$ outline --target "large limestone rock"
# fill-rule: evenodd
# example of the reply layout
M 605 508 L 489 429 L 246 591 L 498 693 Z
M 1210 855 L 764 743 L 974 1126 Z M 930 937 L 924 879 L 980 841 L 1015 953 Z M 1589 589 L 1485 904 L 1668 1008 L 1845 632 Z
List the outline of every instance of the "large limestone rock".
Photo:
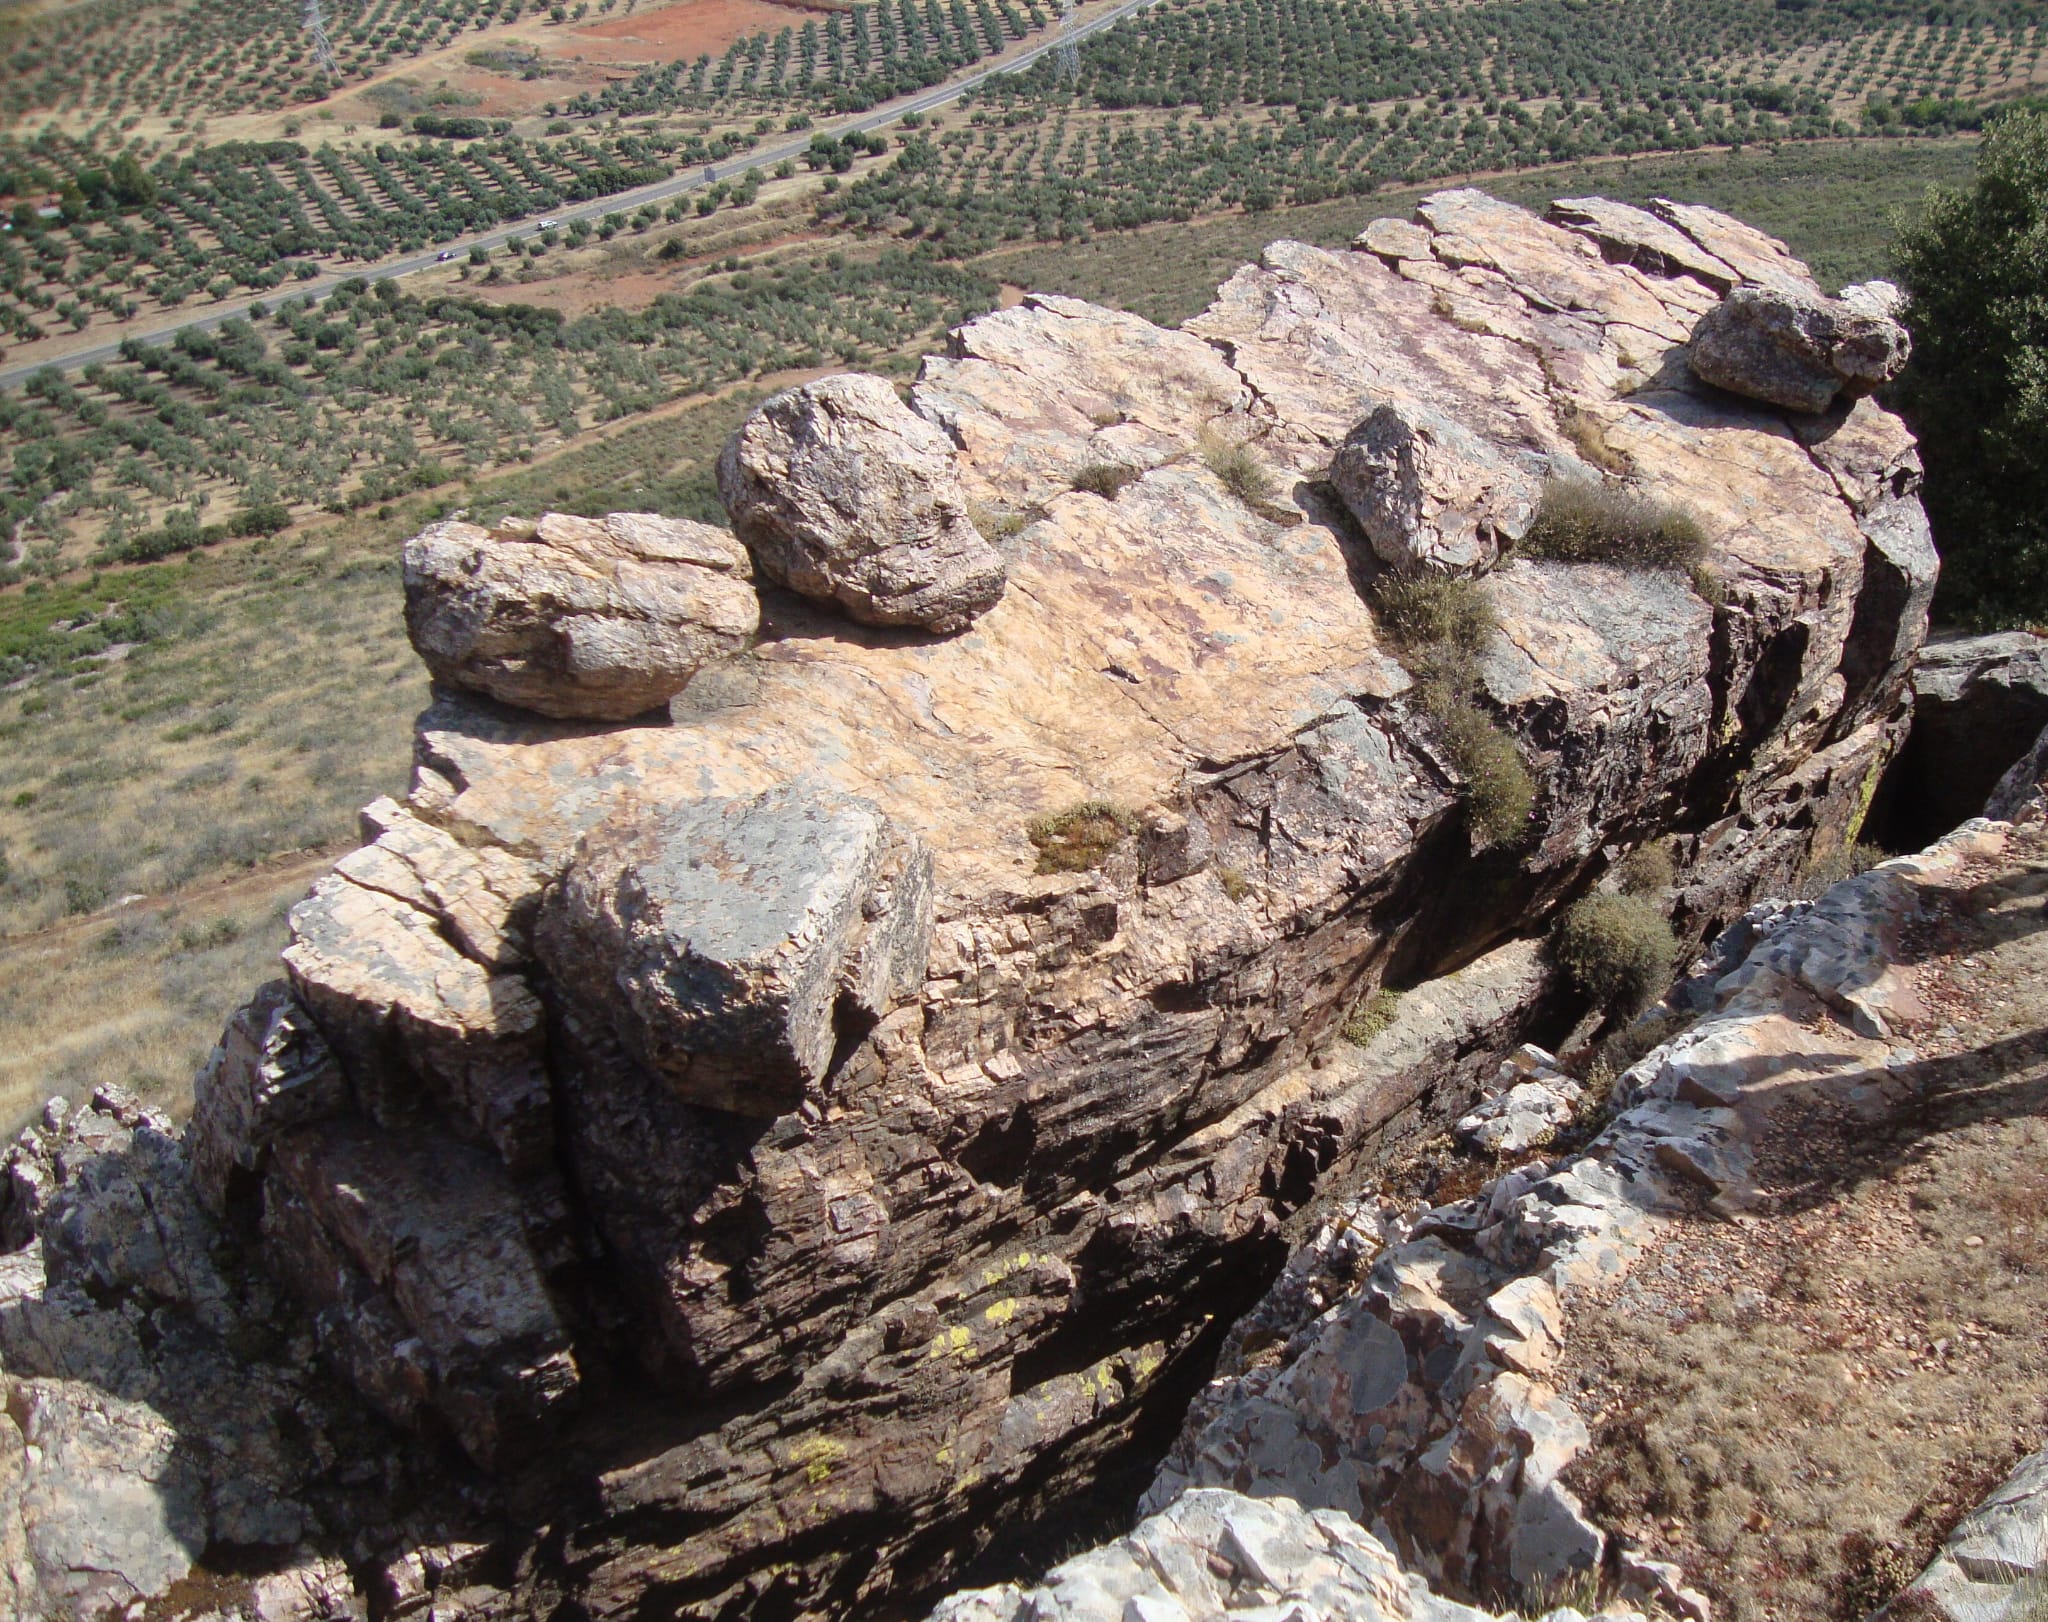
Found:
M 846 373 L 777 394 L 756 410 L 728 443 L 717 465 L 718 488 L 737 529 L 768 576 L 808 596 L 837 603 L 853 618 L 867 624 L 914 626 L 944 633 L 960 631 L 1001 599 L 1005 582 L 1004 562 L 969 520 L 950 445 L 942 433 L 906 408 L 885 378 Z
M 1331 479 L 1383 562 L 1402 572 L 1476 573 L 1490 567 L 1526 532 L 1540 499 L 1545 469 L 1538 458 L 1512 459 L 1443 414 L 1388 405 L 1377 409 L 1348 436 L 1331 461 Z
M 1695 327 L 1687 360 L 1700 379 L 1741 395 L 1809 414 L 1825 411 L 1841 394 L 1853 399 L 1871 392 L 1899 375 L 1910 353 L 1910 340 L 1902 325 L 1865 305 L 1760 287 L 1739 287 Z
M 359 1559 L 396 1615 L 489 1579 L 479 1611 L 850 1616 L 913 1604 L 1004 1528 L 1091 1481 L 1109 1451 L 1200 1376 L 1210 1323 L 1249 1303 L 1281 1256 L 1283 1227 L 1339 1176 L 1461 1118 L 1506 1053 L 1576 1017 L 1528 936 L 1641 839 L 1676 832 L 1676 925 L 1695 939 L 1739 915 L 1850 826 L 1903 726 L 1903 692 L 1933 579 L 1910 436 L 1869 399 L 1800 422 L 1693 383 L 1682 349 L 1719 292 L 1674 257 L 1616 264 L 1592 237 L 1472 192 L 1452 192 L 1355 252 L 1276 242 L 1178 332 L 1067 299 L 1033 298 L 963 327 L 902 404 L 869 400 L 918 478 L 874 475 L 860 413 L 803 400 L 754 427 L 789 453 L 762 480 L 763 513 L 869 546 L 874 515 L 937 545 L 967 500 L 1029 516 L 1004 558 L 1010 589 L 961 636 L 850 635 L 841 599 L 775 595 L 775 635 L 685 688 L 666 725 L 611 726 L 525 714 L 445 688 L 418 724 L 413 781 L 293 915 L 288 992 L 237 1020 L 200 1142 L 231 1228 L 297 1302 L 293 1344 L 392 1423 L 469 1453 L 452 1486 Z M 1726 598 L 1709 605 L 1681 574 L 1517 558 L 1480 578 L 1502 631 L 1478 660 L 1476 701 L 1513 739 L 1539 785 L 1524 844 L 1476 861 L 1462 819 L 1468 783 L 1358 587 L 1379 565 L 1328 479 L 1340 447 L 1380 409 L 1448 422 L 1515 469 L 1586 470 L 1582 446 L 1700 515 Z M 1463 1317 L 1523 1381 L 1469 1414 L 1474 1451 L 1512 1480 L 1473 1523 L 1527 1573 L 1560 1570 L 1589 1552 L 1551 1468 L 1568 1438 L 1539 1391 L 1546 1303 L 1495 1260 L 1444 1274 L 1412 1314 L 1420 1331 Z M 1718 1116 L 1662 1099 L 1648 1163 L 1724 1169 L 1740 1156 Z M 1741 279 L 1794 273 L 1729 220 L 1656 214 Z M 1081 870 L 1043 871 L 1033 825 L 1099 800 L 1110 835 Z M 1219 481 L 1204 452 L 1217 439 L 1254 446 L 1281 489 L 1254 506 Z M 35 1159 L 0 1230 L 56 1235 L 55 1173 Z M 1537 1196 L 1514 1235 L 1568 1231 L 1600 1191 L 1569 1183 Z M 1405 986 L 1393 1023 L 1362 1048 L 1336 1039 L 1361 998 Z M 1069 489 L 1074 469 L 1108 459 L 1142 471 L 1113 503 Z M 92 1228 L 59 1258 L 124 1256 Z
M 758 628 L 759 612 L 744 552 L 728 533 L 703 524 L 645 514 L 611 514 L 600 521 L 550 512 L 531 524 L 509 521 L 492 530 L 462 521 L 438 522 L 408 541 L 403 553 L 407 627 L 414 646 L 437 680 L 548 716 L 625 719 L 667 703 L 705 663 L 742 651 Z
M 715 799 L 666 808 L 630 806 L 585 838 L 542 913 L 538 949 L 556 984 L 589 1011 L 603 1013 L 633 1055 L 691 1102 L 770 1118 L 794 1110 L 826 1073 L 838 1037 L 834 1021 L 845 975 L 871 933 L 875 939 L 855 973 L 858 998 L 876 1018 L 922 981 L 930 928 L 930 857 L 918 841 L 896 834 L 872 803 L 798 786 L 741 799 Z M 894 856 L 895 888 L 883 890 L 883 868 Z

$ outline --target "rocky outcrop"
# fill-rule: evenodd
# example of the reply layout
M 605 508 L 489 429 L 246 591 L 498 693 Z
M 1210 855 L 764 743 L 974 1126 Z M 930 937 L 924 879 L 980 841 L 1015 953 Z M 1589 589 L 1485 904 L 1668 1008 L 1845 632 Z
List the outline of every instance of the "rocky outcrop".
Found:
M 1634 844 L 1672 837 L 1677 927 L 1706 935 L 1844 836 L 1903 726 L 1903 690 L 1934 577 L 1909 435 L 1868 399 L 1801 423 L 1694 386 L 1681 353 L 1715 286 L 1610 260 L 1592 237 L 1462 190 L 1353 252 L 1277 242 L 1178 332 L 1068 299 L 1034 297 L 963 327 L 902 403 L 841 382 L 764 408 L 723 459 L 723 484 L 763 573 L 769 635 L 682 691 L 667 725 L 605 726 L 524 715 L 444 689 L 419 722 L 410 792 L 365 814 L 365 840 L 292 914 L 286 987 L 240 1015 L 202 1089 L 192 1156 L 233 1240 L 290 1287 L 312 1352 L 391 1427 L 447 1442 L 449 1494 L 496 1528 L 445 1584 L 499 1583 L 485 1610 L 852 1616 L 940 1585 L 1007 1522 L 1068 1497 L 1199 1381 L 1217 1337 L 1341 1176 L 1465 1114 L 1505 1054 L 1568 1030 L 1580 1011 L 1549 977 L 1532 937 Z M 1367 592 L 1382 563 L 1331 481 L 1340 449 L 1381 410 L 1450 422 L 1505 465 L 1595 476 L 1589 453 L 1700 520 L 1722 590 L 1708 603 L 1683 573 L 1517 558 L 1478 576 L 1501 630 L 1478 657 L 1470 703 L 1522 756 L 1538 787 L 1524 840 L 1474 858 L 1465 767 L 1376 624 Z M 1501 1408 L 1498 1437 L 1520 1473 L 1499 1514 L 1556 1548 L 1570 1528 L 1525 1462 L 1555 1435 Z M 1739 276 L 1791 263 L 1732 220 L 1678 210 L 1659 218 Z M 958 561 L 965 502 L 1026 517 L 995 576 Z M 359 1561 L 365 1586 L 420 1596 L 442 1557 L 379 1545 Z M 1208 465 L 1216 442 L 1250 446 L 1282 489 L 1248 503 Z M 854 630 L 843 611 L 857 604 L 927 627 L 973 625 L 946 638 Z M 1112 501 L 1072 490 L 1075 473 L 1105 461 L 1138 471 Z M 1361 1000 L 1401 989 L 1386 1029 L 1339 1037 Z M 1079 855 L 1046 835 L 1080 817 L 1102 836 Z
M 634 1059 L 692 1103 L 769 1118 L 800 1109 L 825 1077 L 839 1037 L 835 1022 L 842 991 L 868 1019 L 878 1019 L 914 994 L 923 981 L 931 930 L 931 858 L 915 835 L 896 831 L 871 802 L 787 785 L 744 799 L 714 799 L 658 808 L 625 807 L 581 841 L 542 915 L 537 950 L 560 992 L 608 1023 Z
M 846 373 L 777 394 L 756 410 L 728 443 L 716 467 L 719 489 L 737 530 L 769 577 L 809 597 L 839 604 L 849 616 L 866 624 L 958 632 L 1000 600 L 1005 584 L 1004 562 L 971 522 L 949 443 L 930 423 L 906 408 L 886 379 Z
M 1911 349 L 1906 330 L 1887 314 L 1877 313 L 1874 300 L 1829 300 L 1808 293 L 1742 286 L 1702 318 L 1693 335 L 1688 359 L 1695 376 L 1719 387 L 1795 411 L 1823 413 L 1840 396 L 1854 399 L 1888 383 L 1903 369 Z
M 745 554 L 727 532 L 699 523 L 628 512 L 596 520 L 548 512 L 535 522 L 506 521 L 493 530 L 458 520 L 433 525 L 407 543 L 404 554 L 407 626 L 413 645 L 438 681 L 548 716 L 624 720 L 667 703 L 705 663 L 739 653 L 758 629 L 759 613 Z
M 1834 887 L 1817 904 L 1760 911 L 1743 933 L 1748 948 L 1732 966 L 1724 958 L 1688 1002 L 1700 1017 L 1618 1079 L 1614 1118 L 1583 1153 L 1522 1164 L 1460 1202 L 1404 1213 L 1365 1199 L 1340 1208 L 1226 1343 L 1219 1377 L 1199 1398 L 1143 1505 L 1158 1514 L 1193 1490 L 1220 1488 L 1343 1513 L 1386 1539 L 1408 1569 L 1465 1589 L 1529 1589 L 1608 1563 L 1609 1543 L 1562 1478 L 1593 1440 L 1584 1420 L 1554 1385 L 1574 1298 L 1613 1288 L 1670 1217 L 1702 1196 L 1731 1216 L 1752 1203 L 1753 1145 L 1774 1113 L 1818 1098 L 1876 1120 L 1892 1069 L 1912 1059 L 1901 1033 L 1922 1017 L 1903 944 L 1923 905 L 2004 841 L 2000 825 L 1978 822 L 1916 858 L 1900 858 Z M 1618 1566 L 1646 1598 L 1686 1616 L 1707 1612 L 1673 1567 L 1621 1551 Z
M 1907 741 L 1885 775 L 1873 813 L 1887 842 L 1915 849 L 1982 811 L 2001 778 L 2031 750 L 2048 723 L 2048 639 L 2023 631 L 1981 636 L 1946 638 L 1927 643 L 1913 672 L 1914 720 Z
M 929 1622 L 1220 1622 L 1287 1617 L 1303 1622 L 1494 1622 L 1493 1614 L 1437 1597 L 1421 1582 L 1405 1574 L 1386 1546 L 1351 1518 L 1328 1510 L 1306 1511 L 1286 1498 L 1255 1499 L 1216 1489 L 1196 1489 L 1140 1523 L 1129 1536 L 1058 1565 L 1029 1591 L 1013 1584 L 954 1595 L 934 1611 Z M 1587 1622 L 1582 1613 L 1565 1606 L 1548 1613 L 1540 1622 Z M 1602 1609 L 1603 1622 L 1643 1622 L 1635 1610 Z
M 2022 1622 L 2048 1591 L 2048 1448 L 2024 1458 L 2003 1483 L 1953 1528 L 1933 1562 L 1873 1622 L 1918 1618 L 1930 1622 Z

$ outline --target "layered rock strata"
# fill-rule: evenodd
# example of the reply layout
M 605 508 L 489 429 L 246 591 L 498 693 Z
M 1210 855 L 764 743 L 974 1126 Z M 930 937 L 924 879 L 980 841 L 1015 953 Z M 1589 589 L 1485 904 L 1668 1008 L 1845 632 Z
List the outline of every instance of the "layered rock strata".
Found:
M 964 500 L 1020 517 L 999 600 L 944 640 L 849 625 L 840 607 L 764 586 L 759 645 L 694 677 L 662 725 L 536 720 L 445 689 L 419 722 L 411 791 L 366 813 L 366 841 L 293 912 L 286 984 L 243 1011 L 207 1074 L 192 1151 L 203 1190 L 306 1307 L 321 1354 L 396 1427 L 447 1438 L 491 1512 L 504 1609 L 846 1616 L 948 1577 L 1006 1514 L 1065 1493 L 1200 1377 L 1214 1335 L 1283 1254 L 1282 1228 L 1330 1178 L 1463 1113 L 1504 1053 L 1574 1018 L 1527 937 L 1639 840 L 1676 835 L 1678 926 L 1702 935 L 1850 834 L 1901 721 L 1934 574 L 1910 437 L 1870 400 L 1794 423 L 1695 386 L 1683 345 L 1723 289 L 1668 256 L 1653 270 L 1609 258 L 1604 239 L 1677 231 L 1733 274 L 1811 282 L 1780 245 L 1710 212 L 1602 210 L 1602 240 L 1468 191 L 1441 193 L 1352 252 L 1277 242 L 1181 332 L 1066 298 L 1040 297 L 966 325 L 924 369 L 905 412 Z M 1511 737 L 1538 784 L 1524 837 L 1475 859 L 1458 757 L 1379 632 L 1367 596 L 1381 559 L 1330 482 L 1339 450 L 1380 412 L 1448 422 L 1528 476 L 1593 477 L 1598 462 L 1700 517 L 1724 591 L 1710 604 L 1677 572 L 1511 559 L 1479 578 L 1501 630 L 1480 659 L 1473 704 Z M 1042 861 L 1033 829 L 1091 802 L 1111 836 L 1081 869 Z M 1207 464 L 1219 437 L 1283 475 L 1277 498 L 1248 505 Z M 799 486 L 740 441 L 742 534 Z M 1394 1023 L 1363 1048 L 1335 1040 L 1353 1007 L 1384 984 L 1406 988 Z M 1139 471 L 1113 498 L 1073 491 L 1076 473 L 1106 461 Z M 863 463 L 831 472 L 863 500 L 894 478 Z M 378 1546 L 371 1585 L 409 1566 Z M 951 527 L 952 492 L 916 511 Z
M 1279 1286 L 1231 1332 L 1220 1376 L 1199 1398 L 1142 1506 L 1162 1513 L 1194 1489 L 1222 1489 L 1343 1514 L 1377 1531 L 1410 1571 L 1465 1592 L 1532 1589 L 1608 1565 L 1667 1610 L 1704 1619 L 1708 1609 L 1672 1566 L 1614 1550 L 1561 1478 L 1592 1441 L 1586 1422 L 1554 1384 L 1575 1297 L 1614 1286 L 1670 1217 L 1704 1199 L 1731 1216 L 1753 1203 L 1754 1145 L 1777 1113 L 1823 1099 L 1875 1123 L 1908 1094 L 1895 1073 L 1916 1057 L 1904 1034 L 1925 1015 L 1914 990 L 1906 930 L 1972 866 L 2001 849 L 2007 827 L 1974 821 L 1918 857 L 1895 859 L 1829 890 L 1817 904 L 1760 910 L 1739 960 L 1718 962 L 1688 998 L 1699 1019 L 1621 1075 L 1612 1120 L 1583 1153 L 1529 1161 L 1458 1202 L 1408 1214 L 1365 1200 L 1340 1208 L 1288 1267 Z M 1957 1578 L 1939 1563 L 1924 1585 L 1948 1593 Z M 2012 1502 L 2032 1504 L 2035 1478 L 2025 1476 Z M 1990 1533 L 1959 1531 L 1962 1549 Z

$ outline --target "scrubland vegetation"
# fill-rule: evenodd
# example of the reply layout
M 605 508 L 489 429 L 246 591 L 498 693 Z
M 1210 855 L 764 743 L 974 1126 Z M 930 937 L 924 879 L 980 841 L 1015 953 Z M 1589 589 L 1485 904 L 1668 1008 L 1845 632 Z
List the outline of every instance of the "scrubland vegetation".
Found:
M 121 361 L 73 375 L 41 372 L 16 396 L 0 396 L 0 429 L 17 444 L 5 509 L 23 549 L 13 572 L 52 573 L 82 562 L 151 559 L 223 537 L 235 527 L 278 529 L 290 513 L 352 511 L 532 456 L 597 424 L 638 415 L 673 399 L 782 369 L 861 363 L 931 336 L 991 304 L 995 288 L 974 271 L 893 250 L 873 259 L 831 268 L 818 256 L 708 279 L 634 310 L 602 309 L 569 319 L 558 310 L 458 296 L 413 297 L 392 282 L 349 288 L 317 307 L 289 298 L 258 320 L 232 321 L 213 333 L 183 332 L 167 343 L 124 342 Z

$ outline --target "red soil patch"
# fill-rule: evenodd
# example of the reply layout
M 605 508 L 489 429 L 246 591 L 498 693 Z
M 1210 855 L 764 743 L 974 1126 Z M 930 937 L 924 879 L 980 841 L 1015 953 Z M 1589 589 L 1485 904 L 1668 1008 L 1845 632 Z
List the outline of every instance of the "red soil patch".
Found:
M 733 42 L 765 30 L 772 34 L 786 27 L 800 28 L 808 18 L 825 16 L 832 7 L 814 9 L 764 0 L 683 0 L 678 4 L 611 19 L 575 30 L 576 37 L 603 41 L 608 54 L 622 60 L 656 62 L 691 60 L 705 52 L 717 57 Z

